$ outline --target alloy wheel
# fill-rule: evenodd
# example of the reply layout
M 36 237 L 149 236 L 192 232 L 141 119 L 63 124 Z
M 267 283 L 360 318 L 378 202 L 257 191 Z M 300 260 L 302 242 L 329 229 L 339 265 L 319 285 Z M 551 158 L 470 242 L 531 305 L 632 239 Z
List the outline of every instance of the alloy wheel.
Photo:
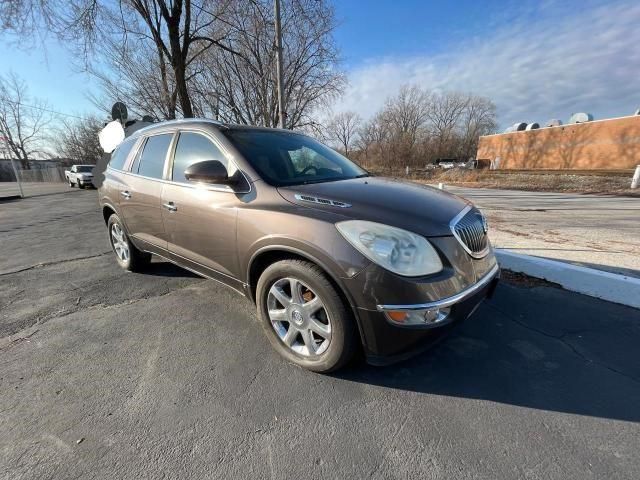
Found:
M 129 259 L 130 255 L 128 243 L 125 237 L 125 235 L 122 229 L 118 223 L 114 223 L 111 228 L 111 241 L 116 254 L 121 261 L 125 262 Z
M 331 340 L 331 321 L 327 310 L 321 298 L 307 285 L 299 279 L 289 277 L 280 279 L 273 283 L 268 293 L 267 300 L 267 309 L 271 324 L 281 341 L 292 350 L 303 356 L 316 356 L 324 353 L 327 349 Z

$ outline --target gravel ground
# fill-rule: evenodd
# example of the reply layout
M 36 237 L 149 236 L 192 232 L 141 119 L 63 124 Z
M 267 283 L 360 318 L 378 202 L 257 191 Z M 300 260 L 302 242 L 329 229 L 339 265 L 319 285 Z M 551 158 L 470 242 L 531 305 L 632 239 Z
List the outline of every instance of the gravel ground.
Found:
M 257 323 L 252 304 L 229 289 L 159 261 L 145 275 L 120 271 L 110 254 L 94 191 L 75 191 L 0 204 L 0 282 L 0 479 L 62 478 L 417 478 L 640 479 L 640 364 L 636 348 L 640 340 L 640 312 L 541 284 L 501 283 L 494 298 L 436 348 L 412 360 L 382 369 L 356 363 L 339 374 L 324 377 L 289 365 L 273 352 Z
M 70 188 L 67 183 L 57 182 L 23 182 L 22 186 L 24 195 L 26 197 L 37 196 L 68 192 Z M 18 195 L 20 194 L 17 182 L 0 182 L 0 201 L 6 197 Z

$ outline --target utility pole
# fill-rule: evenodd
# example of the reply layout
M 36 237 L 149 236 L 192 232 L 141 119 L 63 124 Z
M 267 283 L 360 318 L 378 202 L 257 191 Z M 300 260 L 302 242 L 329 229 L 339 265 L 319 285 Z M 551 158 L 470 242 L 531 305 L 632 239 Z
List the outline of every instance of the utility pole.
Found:
M 276 48 L 277 72 L 277 84 L 278 106 L 279 113 L 278 124 L 278 128 L 285 128 L 286 114 L 284 100 L 284 91 L 282 50 L 282 38 L 280 14 L 280 0 L 274 0 L 275 18 L 275 36 L 276 34 L 275 42 Z

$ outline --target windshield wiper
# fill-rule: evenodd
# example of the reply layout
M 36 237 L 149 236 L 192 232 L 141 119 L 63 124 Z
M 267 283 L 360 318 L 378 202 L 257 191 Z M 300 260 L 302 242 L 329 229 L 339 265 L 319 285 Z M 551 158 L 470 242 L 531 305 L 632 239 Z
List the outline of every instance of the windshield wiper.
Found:
M 297 184 L 299 185 L 303 185 L 319 183 L 323 183 L 327 182 L 334 181 L 337 179 L 334 178 L 324 178 L 326 179 L 307 180 Z M 341 180 L 338 178 L 337 180 Z
M 332 177 L 320 179 L 308 180 L 302 181 L 298 183 L 289 184 L 286 186 L 304 185 L 320 183 L 324 183 L 338 181 L 349 180 L 357 178 L 367 177 L 371 175 L 364 173 L 366 174 L 361 174 L 356 176 L 350 177 Z

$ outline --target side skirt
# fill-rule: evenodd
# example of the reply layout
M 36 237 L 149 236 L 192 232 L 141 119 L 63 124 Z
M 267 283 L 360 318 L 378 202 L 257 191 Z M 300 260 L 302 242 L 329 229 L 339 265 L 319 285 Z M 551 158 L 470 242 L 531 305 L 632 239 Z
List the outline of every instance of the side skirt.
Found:
M 248 294 L 248 285 L 234 278 L 216 271 L 171 252 L 163 248 L 139 239 L 135 237 L 134 241 L 137 248 L 144 251 L 158 256 L 177 265 L 178 266 L 198 275 L 208 279 L 214 280 L 222 284 L 231 288 L 245 297 L 250 298 Z

